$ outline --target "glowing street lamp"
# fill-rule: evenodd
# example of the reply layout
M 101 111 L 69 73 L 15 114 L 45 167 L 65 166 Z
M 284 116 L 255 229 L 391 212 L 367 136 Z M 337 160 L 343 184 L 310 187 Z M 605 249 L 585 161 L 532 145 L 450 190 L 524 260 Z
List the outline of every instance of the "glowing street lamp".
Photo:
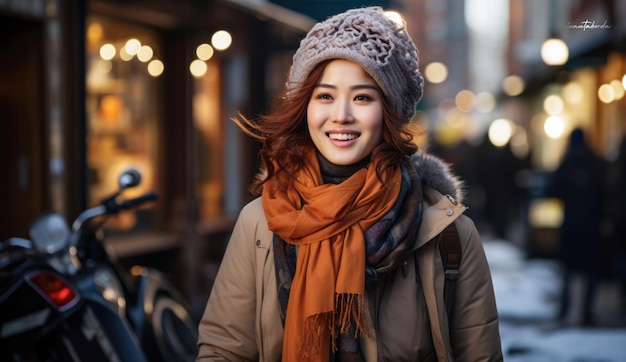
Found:
M 569 50 L 567 44 L 562 40 L 558 38 L 549 38 L 542 44 L 541 51 L 541 57 L 544 62 L 548 65 L 562 65 L 566 63 L 569 57 Z

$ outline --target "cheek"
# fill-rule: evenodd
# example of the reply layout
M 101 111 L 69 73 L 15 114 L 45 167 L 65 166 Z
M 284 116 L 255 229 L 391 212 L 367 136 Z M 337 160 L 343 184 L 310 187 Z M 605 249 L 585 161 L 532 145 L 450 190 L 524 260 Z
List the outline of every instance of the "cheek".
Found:
M 383 135 L 383 126 L 381 122 L 378 126 L 372 129 L 372 137 L 376 144 L 378 144 L 382 142 L 384 138 Z
M 320 107 L 310 106 L 307 109 L 307 124 L 309 129 L 314 129 L 320 127 L 320 126 L 322 122 L 321 121 L 323 118 L 321 114 L 320 113 Z
M 371 133 L 373 138 L 378 139 L 383 139 L 383 130 L 384 124 L 382 116 L 382 111 L 374 112 L 370 113 L 370 117 L 368 117 L 366 123 L 365 121 L 365 126 L 369 129 Z M 372 117 L 371 115 L 376 115 Z

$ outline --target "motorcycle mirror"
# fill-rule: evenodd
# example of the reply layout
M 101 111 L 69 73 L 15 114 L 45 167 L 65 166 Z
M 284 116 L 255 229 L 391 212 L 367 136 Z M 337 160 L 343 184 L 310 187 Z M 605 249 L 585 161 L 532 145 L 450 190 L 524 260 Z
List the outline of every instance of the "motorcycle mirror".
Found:
M 124 171 L 119 177 L 118 181 L 120 189 L 121 190 L 132 187 L 137 186 L 141 181 L 141 175 L 138 170 L 130 168 Z
M 48 213 L 38 218 L 30 227 L 30 236 L 35 247 L 39 252 L 52 254 L 64 249 L 69 241 L 70 234 L 70 230 L 64 218 L 60 214 L 54 213 Z

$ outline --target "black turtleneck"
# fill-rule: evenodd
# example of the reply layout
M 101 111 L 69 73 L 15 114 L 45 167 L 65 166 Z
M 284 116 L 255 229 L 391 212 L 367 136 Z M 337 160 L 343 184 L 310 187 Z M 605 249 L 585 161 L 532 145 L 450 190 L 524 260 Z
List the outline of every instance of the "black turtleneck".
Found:
M 370 157 L 367 157 L 360 161 L 354 164 L 348 165 L 337 165 L 332 163 L 322 156 L 320 152 L 316 152 L 317 157 L 320 167 L 321 174 L 323 179 L 324 183 L 329 183 L 338 184 L 342 182 L 347 179 L 359 170 L 367 165 L 370 161 Z

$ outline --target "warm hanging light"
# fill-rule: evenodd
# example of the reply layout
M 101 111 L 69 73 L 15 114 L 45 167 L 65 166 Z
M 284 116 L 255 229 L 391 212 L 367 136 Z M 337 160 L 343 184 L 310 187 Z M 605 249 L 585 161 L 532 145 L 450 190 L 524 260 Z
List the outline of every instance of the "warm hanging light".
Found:
M 562 40 L 558 38 L 549 38 L 542 44 L 541 51 L 541 57 L 544 62 L 548 65 L 562 65 L 566 63 L 569 57 L 569 50 L 567 44 Z

